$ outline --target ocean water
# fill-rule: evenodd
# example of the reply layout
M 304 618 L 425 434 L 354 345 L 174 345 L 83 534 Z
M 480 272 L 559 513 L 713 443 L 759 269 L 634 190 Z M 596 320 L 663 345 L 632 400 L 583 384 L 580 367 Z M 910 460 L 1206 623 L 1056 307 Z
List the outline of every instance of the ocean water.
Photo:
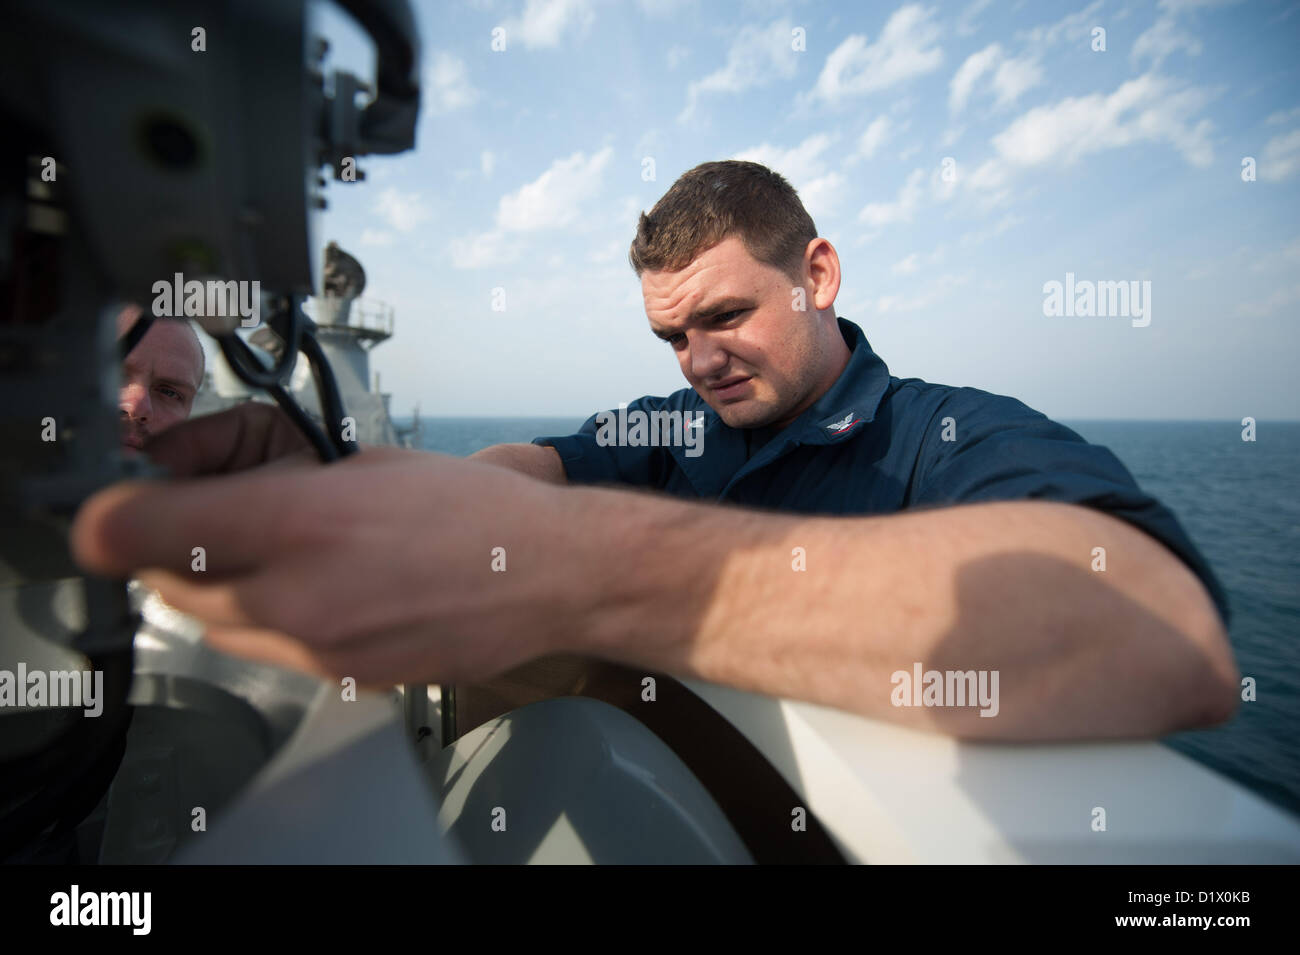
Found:
M 1242 442 L 1240 425 L 1234 422 L 1061 421 L 1088 441 L 1108 447 L 1126 466 L 1142 488 L 1173 510 L 1226 588 L 1232 608 L 1231 638 L 1242 675 L 1256 679 L 1257 700 L 1243 703 L 1233 720 L 1215 729 L 1172 734 L 1164 743 L 1296 813 L 1300 813 L 1300 499 L 1295 495 L 1300 471 L 1300 422 L 1259 422 L 1255 442 Z M 421 445 L 426 449 L 463 457 L 491 444 L 528 441 L 537 436 L 574 433 L 586 418 L 423 418 Z

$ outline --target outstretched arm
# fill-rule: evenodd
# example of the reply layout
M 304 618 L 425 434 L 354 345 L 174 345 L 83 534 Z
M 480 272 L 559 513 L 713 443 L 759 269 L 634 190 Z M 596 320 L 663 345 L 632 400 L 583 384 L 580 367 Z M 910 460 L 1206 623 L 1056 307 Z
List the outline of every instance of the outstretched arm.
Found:
M 783 697 L 813 701 L 920 728 L 967 738 L 1015 740 L 1154 736 L 1226 720 L 1236 708 L 1239 675 L 1213 603 L 1195 575 L 1160 543 L 1115 517 L 1083 507 L 1040 501 L 983 503 L 875 517 L 794 517 L 600 490 L 582 490 L 581 510 L 596 535 L 575 577 L 598 589 L 584 633 L 588 651 L 608 659 Z M 911 680 L 917 663 L 922 671 L 998 671 L 996 716 L 982 717 L 980 707 L 897 706 L 900 670 Z M 1094 546 L 1110 555 L 1107 571 L 1091 570 Z
M 1163 545 L 1115 517 L 1078 506 L 1040 501 L 981 503 L 871 517 L 806 517 L 684 501 L 658 494 L 552 484 L 484 463 L 392 448 L 374 449 L 325 467 L 313 462 L 270 410 L 248 409 L 176 426 L 147 448 L 181 480 L 119 483 L 87 500 L 72 527 L 73 556 L 88 570 L 121 577 L 136 574 L 173 606 L 202 620 L 211 643 L 232 653 L 370 684 L 477 681 L 549 652 L 575 652 L 778 696 L 807 700 L 961 737 L 1014 740 L 1151 736 L 1225 720 L 1235 709 L 1238 675 L 1226 636 L 1201 582 Z M 894 675 L 933 671 L 997 671 L 997 707 L 899 706 Z M 1107 570 L 1092 570 L 1093 547 L 1107 550 Z M 201 571 L 193 560 L 195 547 L 205 548 Z

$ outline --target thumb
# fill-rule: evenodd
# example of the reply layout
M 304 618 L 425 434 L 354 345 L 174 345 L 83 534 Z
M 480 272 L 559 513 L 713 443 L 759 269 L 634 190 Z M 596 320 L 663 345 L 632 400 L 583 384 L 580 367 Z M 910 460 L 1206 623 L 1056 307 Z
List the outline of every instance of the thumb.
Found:
M 302 458 L 299 452 L 311 452 L 311 445 L 288 417 L 277 407 L 257 402 L 247 402 L 217 414 L 203 416 L 175 425 L 148 441 L 143 450 L 154 463 L 168 469 L 174 477 L 192 477 L 242 471 L 289 456 Z

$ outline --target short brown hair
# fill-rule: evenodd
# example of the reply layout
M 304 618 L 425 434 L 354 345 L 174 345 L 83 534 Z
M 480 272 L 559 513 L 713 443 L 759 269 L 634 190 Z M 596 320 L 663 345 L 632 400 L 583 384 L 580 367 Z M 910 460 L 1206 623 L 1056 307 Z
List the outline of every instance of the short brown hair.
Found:
M 688 266 L 696 257 L 732 235 L 738 235 L 752 258 L 781 270 L 797 282 L 801 277 L 803 256 L 809 242 L 817 237 L 816 227 L 792 186 L 779 174 L 762 165 L 750 161 L 728 160 L 701 164 L 684 173 L 647 214 L 642 212 L 628 258 L 638 277 L 646 270 L 675 272 Z

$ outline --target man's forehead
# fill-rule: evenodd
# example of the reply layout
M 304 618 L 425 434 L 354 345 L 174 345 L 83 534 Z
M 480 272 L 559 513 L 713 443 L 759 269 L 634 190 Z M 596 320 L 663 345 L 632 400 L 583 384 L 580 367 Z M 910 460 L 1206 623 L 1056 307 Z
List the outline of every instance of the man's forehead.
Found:
M 154 321 L 149 330 L 124 361 L 124 369 L 148 371 L 153 377 L 189 383 L 197 387 L 202 361 L 201 346 L 191 328 L 183 322 L 172 319 L 159 319 Z
M 733 285 L 744 284 L 745 266 L 725 251 L 719 254 L 719 246 L 714 246 L 677 272 L 654 272 L 647 270 L 642 276 L 642 289 L 647 309 L 670 311 L 682 307 L 693 309 L 704 296 L 729 294 Z

